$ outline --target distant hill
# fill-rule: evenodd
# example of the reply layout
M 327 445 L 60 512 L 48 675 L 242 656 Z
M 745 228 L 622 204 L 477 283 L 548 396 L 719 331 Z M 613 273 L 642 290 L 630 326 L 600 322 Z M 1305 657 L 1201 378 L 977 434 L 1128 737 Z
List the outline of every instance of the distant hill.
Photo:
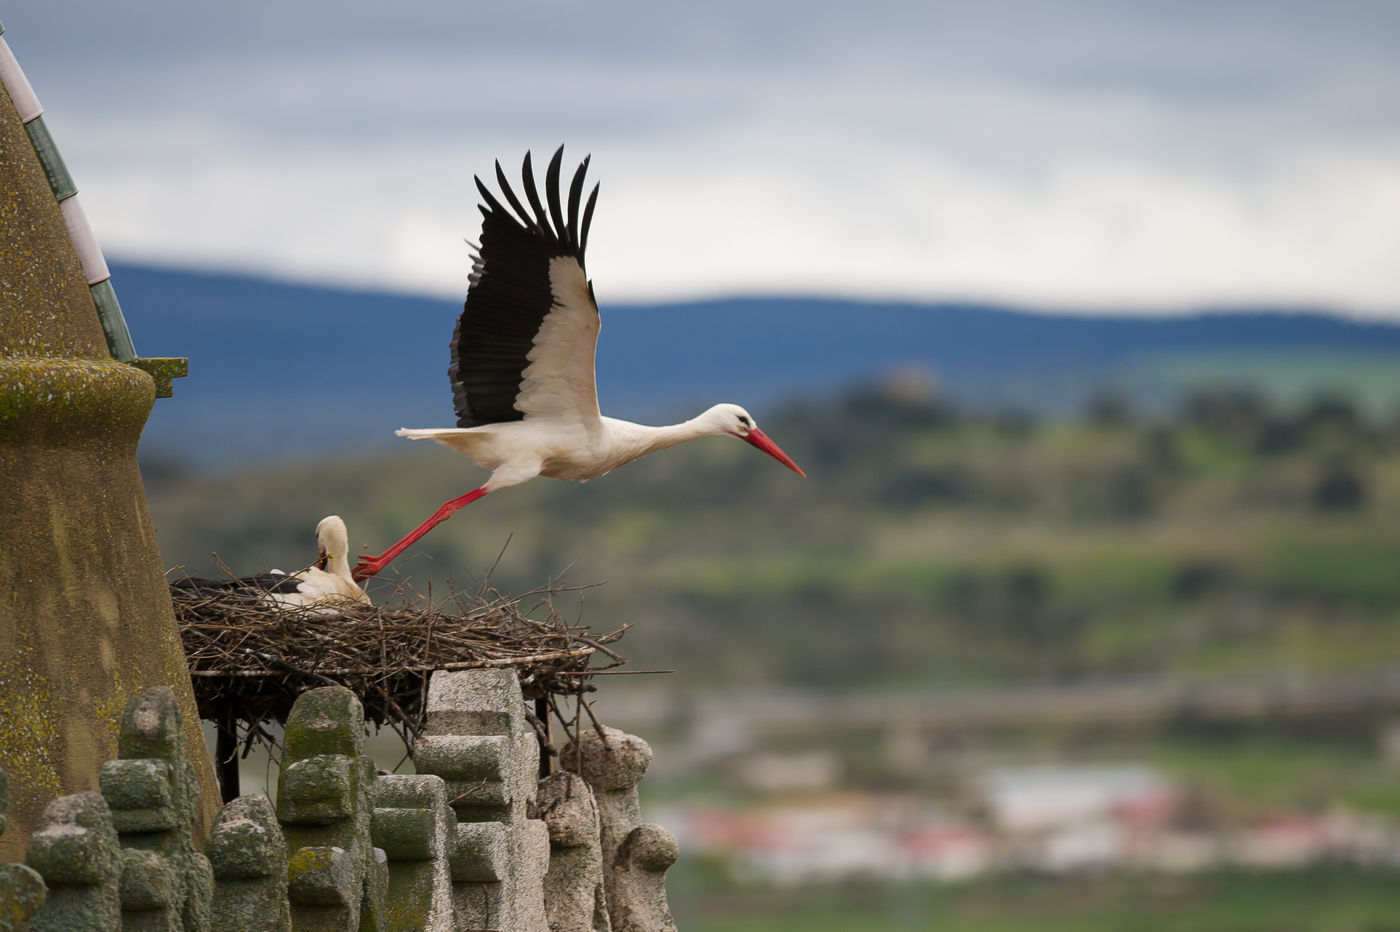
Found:
M 605 304 L 598 363 L 600 396 L 608 413 L 640 420 L 672 419 L 719 400 L 742 402 L 761 416 L 765 408 L 791 397 L 828 396 L 910 366 L 933 374 L 941 390 L 973 406 L 1015 406 L 1050 414 L 1073 408 L 1106 381 L 1142 397 L 1162 396 L 1180 382 L 1241 372 L 1256 380 L 1283 370 L 1334 373 L 1345 382 L 1348 373 L 1400 363 L 1400 326 L 1364 323 L 1318 312 L 1234 310 L 1155 318 L 1055 315 L 968 304 L 908 304 L 811 298 L 736 298 L 650 306 Z M 387 445 L 398 426 L 446 426 L 454 422 L 447 380 L 448 342 L 461 302 L 393 294 L 347 291 L 220 274 L 203 274 L 116 263 L 113 279 L 140 353 L 190 357 L 190 377 L 177 382 L 175 397 L 160 402 L 145 432 L 144 450 L 198 460 L 265 460 Z

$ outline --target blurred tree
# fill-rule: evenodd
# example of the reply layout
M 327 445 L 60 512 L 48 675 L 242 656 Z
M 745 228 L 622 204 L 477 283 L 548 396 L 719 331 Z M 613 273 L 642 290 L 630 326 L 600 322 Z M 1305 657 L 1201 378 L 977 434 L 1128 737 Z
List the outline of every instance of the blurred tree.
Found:
M 1033 563 L 1023 563 L 1010 568 L 999 582 L 992 607 L 996 624 L 1008 635 L 1026 645 L 1032 645 L 1042 648 L 1055 645 L 1062 649 L 1068 649 L 1066 634 L 1056 622 L 1058 618 L 1052 610 L 1050 581 L 1047 571 Z
M 1089 399 L 1086 409 L 1087 420 L 1097 426 L 1109 428 L 1121 427 L 1134 422 L 1134 414 L 1127 395 L 1117 386 L 1105 386 L 1096 390 Z
M 1326 458 L 1319 468 L 1313 487 L 1311 499 L 1314 507 L 1324 511 L 1355 510 L 1365 506 L 1368 496 L 1366 484 L 1355 463 L 1348 457 L 1334 455 Z
M 154 492 L 176 487 L 192 480 L 193 473 L 184 459 L 177 455 L 169 454 L 139 454 L 138 458 L 141 477 L 148 494 Z
M 1225 563 L 1206 557 L 1187 558 L 1177 568 L 1173 575 L 1170 587 L 1170 592 L 1173 598 L 1185 600 L 1197 599 L 1225 588 L 1231 581 L 1234 575 L 1233 570 Z
M 1176 431 L 1169 425 L 1154 425 L 1143 434 L 1142 446 L 1145 459 L 1149 469 L 1160 474 L 1170 475 L 1179 471 L 1182 466 Z
M 1003 583 L 1008 608 L 1013 614 L 1028 615 L 1035 614 L 1045 606 L 1050 592 L 1050 585 L 1047 573 L 1038 565 L 1027 563 L 1012 567 L 1005 576 Z
M 1032 434 L 1038 426 L 1037 420 L 1033 414 L 1022 410 L 1012 409 L 1007 409 L 993 413 L 989 418 L 993 427 L 999 434 L 1011 438 L 1024 438 Z
M 1331 451 L 1355 451 L 1367 441 L 1366 424 L 1353 398 L 1331 393 L 1325 393 L 1314 397 L 1306 404 L 1297 417 L 1299 428 L 1314 446 Z
M 895 467 L 888 472 L 876 496 L 879 504 L 898 506 L 943 503 L 957 503 L 971 501 L 978 497 L 975 477 L 969 469 L 960 464 L 938 467 Z
M 877 428 L 899 430 L 921 430 L 951 427 L 959 422 L 958 413 L 952 405 L 931 395 L 926 397 L 912 394 L 900 382 L 854 390 L 845 396 L 839 407 L 839 417 L 848 427 Z
M 1298 419 L 1275 415 L 1267 418 L 1255 439 L 1253 450 L 1256 454 L 1263 456 L 1281 455 L 1294 452 L 1302 448 L 1306 441 L 1307 434 Z
M 966 568 L 959 568 L 952 573 L 944 592 L 944 597 L 947 607 L 960 617 L 976 616 L 982 600 L 983 584 L 979 574 L 974 570 Z
M 1224 386 L 1214 385 L 1195 388 L 1187 394 L 1183 408 L 1184 419 L 1188 422 L 1231 440 L 1242 446 L 1252 447 L 1255 439 L 1262 431 L 1268 416 L 1268 405 L 1257 389 L 1247 386 Z
M 1147 471 L 1137 463 L 1126 463 L 1115 467 L 1111 472 L 1108 487 L 1108 506 L 1111 515 L 1118 518 L 1132 519 L 1143 518 L 1158 511 L 1157 495 Z

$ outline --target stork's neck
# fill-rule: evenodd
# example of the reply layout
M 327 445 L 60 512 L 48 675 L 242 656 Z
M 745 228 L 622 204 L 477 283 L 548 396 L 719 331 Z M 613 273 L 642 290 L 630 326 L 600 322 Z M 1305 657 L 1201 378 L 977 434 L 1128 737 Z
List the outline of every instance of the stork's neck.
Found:
M 348 580 L 352 580 L 351 570 L 346 551 L 349 547 L 348 546 L 335 548 L 329 552 L 326 562 L 325 571 L 330 574 Z
M 350 574 L 350 548 L 349 540 L 330 542 L 330 546 L 326 548 L 326 571 L 331 575 L 345 579 L 355 579 Z
M 605 417 L 612 443 L 612 468 L 641 457 L 716 432 L 711 426 L 704 423 L 703 416 L 675 424 L 662 426 L 649 426 Z

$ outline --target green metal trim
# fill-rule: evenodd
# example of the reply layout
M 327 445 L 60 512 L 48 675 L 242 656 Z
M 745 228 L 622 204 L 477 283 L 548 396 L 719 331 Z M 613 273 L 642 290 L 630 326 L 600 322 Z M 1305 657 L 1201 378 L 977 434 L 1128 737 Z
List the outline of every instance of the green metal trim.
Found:
M 130 360 L 128 364 L 141 369 L 151 375 L 155 382 L 155 397 L 173 397 L 172 379 L 188 376 L 188 357 L 137 357 Z
M 78 190 L 59 152 L 41 114 L 24 126 L 34 147 L 55 197 L 61 201 L 76 194 Z
M 123 316 L 119 302 L 108 278 L 89 287 L 106 337 L 110 353 L 117 361 L 126 363 L 137 357 L 130 333 Z

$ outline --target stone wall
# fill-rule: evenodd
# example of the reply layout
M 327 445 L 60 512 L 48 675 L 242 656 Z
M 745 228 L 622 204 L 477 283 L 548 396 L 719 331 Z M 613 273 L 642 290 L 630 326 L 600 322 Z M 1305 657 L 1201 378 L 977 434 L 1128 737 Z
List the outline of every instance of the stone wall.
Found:
M 241 796 L 222 807 L 200 853 L 194 819 L 200 796 L 187 756 L 180 705 L 169 687 L 150 689 L 126 704 L 117 758 L 101 768 L 100 788 L 49 801 L 30 843 L 25 864 L 0 864 L 0 930 L 39 930 L 452 930 L 456 932 L 663 932 L 674 929 L 665 898 L 664 874 L 676 857 L 676 839 L 659 826 L 640 824 L 637 788 L 652 755 L 645 741 L 613 730 L 586 733 L 559 756 L 572 769 L 538 781 L 539 745 L 513 670 L 438 672 L 430 682 L 427 730 L 415 750 L 416 775 L 379 775 L 365 751 L 362 705 L 349 690 L 331 685 L 303 693 L 289 714 L 276 806 L 264 796 Z M 8 794 L 0 771 L 0 833 Z

